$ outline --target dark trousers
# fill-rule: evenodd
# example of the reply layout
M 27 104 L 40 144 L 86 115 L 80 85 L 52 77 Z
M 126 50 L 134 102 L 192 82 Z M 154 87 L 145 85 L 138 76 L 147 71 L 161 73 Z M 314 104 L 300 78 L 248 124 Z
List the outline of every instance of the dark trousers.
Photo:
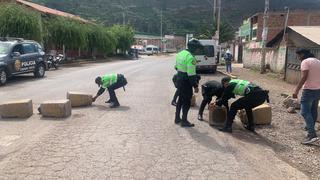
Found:
M 182 121 L 187 121 L 187 118 L 189 110 L 191 106 L 191 101 L 193 93 L 193 88 L 188 80 L 182 80 L 178 82 L 178 87 L 177 92 L 178 90 L 178 96 L 179 96 L 176 108 L 176 119 L 180 119 L 180 113 L 182 109 Z
M 179 93 L 178 88 L 175 92 L 172 102 L 177 102 L 178 96 L 179 98 Z
M 119 74 L 118 77 L 118 79 L 116 83 L 111 85 L 112 86 L 108 87 L 109 97 L 110 95 L 110 101 L 115 104 L 118 105 L 119 105 L 119 102 L 116 95 L 115 90 L 125 86 L 127 83 L 127 82 L 126 78 L 122 75 Z
M 239 99 L 233 103 L 231 105 L 230 109 L 228 113 L 228 119 L 227 117 L 226 127 L 232 127 L 233 122 L 238 111 L 239 110 L 245 109 L 247 115 L 248 121 L 248 126 L 250 127 L 254 127 L 254 121 L 252 111 L 252 109 L 263 104 L 267 99 L 268 95 L 268 92 L 260 89 L 256 90 L 254 90 L 249 94 Z
M 306 126 L 308 130 L 308 136 L 311 137 L 316 137 L 315 125 L 318 118 L 318 106 L 320 98 L 320 90 L 311 90 L 305 89 L 302 94 L 301 101 L 301 113 L 305 120 Z
M 200 106 L 199 113 L 197 114 L 202 115 L 203 115 L 203 112 L 207 104 L 208 105 L 212 100 L 212 96 L 203 96 L 203 98 L 202 102 Z

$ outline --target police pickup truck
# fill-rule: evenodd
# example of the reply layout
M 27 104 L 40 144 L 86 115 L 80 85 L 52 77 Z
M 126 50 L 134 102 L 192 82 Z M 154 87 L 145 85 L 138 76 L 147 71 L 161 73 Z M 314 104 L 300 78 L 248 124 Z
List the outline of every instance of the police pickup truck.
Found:
M 44 77 L 46 68 L 45 54 L 40 44 L 34 41 L 17 38 L 0 38 L 0 86 L 6 84 L 9 77 L 16 75 L 29 73 L 33 73 L 36 78 L 40 78 Z

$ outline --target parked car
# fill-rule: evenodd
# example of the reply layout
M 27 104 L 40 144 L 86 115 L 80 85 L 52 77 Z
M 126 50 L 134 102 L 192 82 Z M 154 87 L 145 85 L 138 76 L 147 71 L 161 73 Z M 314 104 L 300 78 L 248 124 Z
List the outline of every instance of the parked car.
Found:
M 35 77 L 40 78 L 44 77 L 46 68 L 45 53 L 43 49 L 39 43 L 35 41 L 30 40 L 26 40 L 19 38 L 0 38 L 0 85 L 6 84 L 9 77 L 20 74 L 33 73 Z
M 148 45 L 147 47 L 146 45 L 146 55 L 150 56 L 151 55 L 158 54 L 159 52 L 159 48 L 156 46 L 152 45 Z

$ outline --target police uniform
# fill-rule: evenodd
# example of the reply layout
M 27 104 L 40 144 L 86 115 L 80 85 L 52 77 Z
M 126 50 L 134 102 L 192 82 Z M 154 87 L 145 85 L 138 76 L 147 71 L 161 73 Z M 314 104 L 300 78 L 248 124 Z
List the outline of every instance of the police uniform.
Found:
M 193 87 L 196 88 L 198 87 L 196 72 L 196 59 L 188 50 L 184 50 L 177 54 L 176 59 L 176 67 L 178 72 L 177 75 L 177 90 L 179 98 L 177 104 L 176 108 L 176 112 L 175 123 L 177 124 L 181 122 L 181 126 L 184 127 L 190 127 L 194 126 L 194 125 L 190 123 L 187 119 L 189 108 L 190 110 L 192 96 L 193 94 Z M 180 119 L 180 112 L 182 108 L 182 119 Z
M 220 82 L 219 82 L 212 80 L 207 82 L 201 86 L 203 99 L 199 109 L 198 118 L 199 120 L 203 120 L 202 115 L 203 117 L 203 112 L 207 104 L 208 104 L 212 101 L 212 97 L 215 96 L 218 98 L 216 99 L 220 99 L 223 93 L 223 87 Z M 226 107 L 228 108 L 228 106 L 226 103 Z
M 110 98 L 109 102 L 113 103 L 114 106 L 118 106 L 120 105 L 115 93 L 115 90 L 125 86 L 127 83 L 127 81 L 123 74 L 107 74 L 103 76 L 102 77 L 102 84 L 97 94 L 99 96 L 103 94 L 106 89 L 108 90 Z
M 221 105 L 227 101 L 228 101 L 229 96 L 236 95 L 243 96 L 237 100 L 233 103 L 231 104 L 230 109 L 228 113 L 227 121 L 224 128 L 220 130 L 230 132 L 232 131 L 232 125 L 235 117 L 239 109 L 240 110 L 245 109 L 248 119 L 248 125 L 246 128 L 249 130 L 254 131 L 254 121 L 252 113 L 252 109 L 262 104 L 266 101 L 269 102 L 269 98 L 268 93 L 270 92 L 262 89 L 258 86 L 249 82 L 249 81 L 239 79 L 235 79 L 230 81 L 228 87 L 226 87 L 222 96 L 222 98 L 217 101 L 217 105 Z

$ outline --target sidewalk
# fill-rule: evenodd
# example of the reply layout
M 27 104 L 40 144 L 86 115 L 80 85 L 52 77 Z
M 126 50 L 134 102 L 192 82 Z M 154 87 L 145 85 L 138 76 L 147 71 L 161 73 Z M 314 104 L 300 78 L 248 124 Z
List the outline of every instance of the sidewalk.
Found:
M 275 150 L 282 158 L 290 163 L 294 166 L 304 171 L 312 177 L 312 179 L 320 179 L 320 143 L 314 146 L 306 146 L 299 144 L 306 136 L 306 132 L 303 130 L 305 125 L 303 118 L 298 114 L 291 114 L 287 113 L 285 108 L 281 106 L 284 99 L 280 94 L 286 94 L 291 95 L 296 85 L 289 84 L 272 74 L 264 74 L 243 68 L 242 64 L 233 64 L 233 73 L 237 78 L 249 80 L 270 91 L 270 98 L 273 116 L 272 125 L 257 128 L 257 133 L 268 141 L 269 141 Z M 225 72 L 225 67 L 223 66 L 218 67 L 218 71 Z M 319 124 L 315 126 L 319 128 Z M 320 134 L 319 130 L 317 133 Z

